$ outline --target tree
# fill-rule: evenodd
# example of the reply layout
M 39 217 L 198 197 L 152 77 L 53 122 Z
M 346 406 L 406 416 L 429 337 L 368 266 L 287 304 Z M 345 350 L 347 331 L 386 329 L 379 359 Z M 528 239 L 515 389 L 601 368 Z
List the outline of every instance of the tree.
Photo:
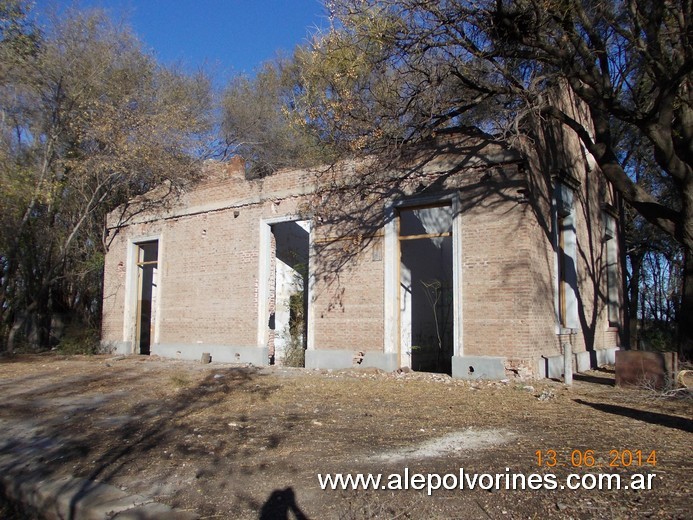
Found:
M 665 349 L 676 343 L 676 320 L 678 316 L 681 297 L 683 265 L 683 251 L 680 244 L 647 221 L 631 208 L 626 207 L 623 222 L 626 243 L 625 252 L 627 263 L 627 288 L 630 322 L 631 345 Z M 622 125 L 619 137 L 620 148 L 623 152 L 621 162 L 633 180 L 651 193 L 656 193 L 658 199 L 667 201 L 672 205 L 675 189 L 670 179 L 662 175 L 660 169 L 654 164 L 652 154 L 641 142 L 642 138 Z
M 331 30 L 316 41 L 312 49 L 296 55 L 302 64 L 304 95 L 300 116 L 336 149 L 380 153 L 402 143 L 417 142 L 443 130 L 481 124 L 484 129 L 507 138 L 522 131 L 523 123 L 529 115 L 551 118 L 573 129 L 618 193 L 641 216 L 683 246 L 685 253 L 684 287 L 678 318 L 681 335 L 680 352 L 685 356 L 693 355 L 693 224 L 693 47 L 690 40 L 693 29 L 691 0 L 446 0 L 427 2 L 416 0 L 335 0 L 327 3 L 334 22 Z M 638 137 L 639 146 L 647 148 L 652 164 L 673 189 L 667 197 L 637 182 L 629 175 L 617 130 L 623 126 Z M 551 102 L 550 89 L 567 85 L 588 108 L 592 124 L 588 126 Z
M 126 27 L 113 25 L 102 12 L 70 12 L 51 22 L 45 34 L 39 34 L 27 19 L 25 4 L 17 1 L 2 3 L 3 32 L 0 46 L 2 73 L 0 77 L 0 188 L 2 211 L 0 238 L 1 294 L 0 307 L 1 346 L 11 351 L 20 336 L 31 333 L 30 342 L 43 347 L 49 345 L 52 319 L 59 312 L 78 314 L 95 326 L 100 318 L 100 272 L 106 240 L 102 235 L 106 213 L 136 196 L 149 192 L 154 186 L 165 186 L 150 203 L 161 204 L 194 180 L 206 147 L 210 122 L 210 85 L 203 75 L 189 76 L 171 68 L 164 68 L 143 52 L 139 43 Z
M 329 149 L 315 136 L 308 131 L 302 121 L 290 116 L 295 107 L 295 98 L 301 94 L 297 61 L 279 57 L 276 61 L 265 63 L 253 78 L 242 76 L 236 77 L 228 86 L 223 95 L 222 129 L 227 143 L 235 153 L 244 158 L 248 165 L 248 176 L 253 177 L 265 176 L 285 167 L 306 167 L 330 160 Z

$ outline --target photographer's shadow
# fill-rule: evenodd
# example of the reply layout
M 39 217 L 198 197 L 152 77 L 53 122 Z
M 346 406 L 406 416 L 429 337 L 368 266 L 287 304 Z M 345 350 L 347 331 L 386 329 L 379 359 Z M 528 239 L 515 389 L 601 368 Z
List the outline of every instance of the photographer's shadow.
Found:
M 297 520 L 310 520 L 298 506 L 296 502 L 295 493 L 291 486 L 285 489 L 273 491 L 268 499 L 261 508 L 260 513 L 259 520 L 290 520 L 289 512 Z

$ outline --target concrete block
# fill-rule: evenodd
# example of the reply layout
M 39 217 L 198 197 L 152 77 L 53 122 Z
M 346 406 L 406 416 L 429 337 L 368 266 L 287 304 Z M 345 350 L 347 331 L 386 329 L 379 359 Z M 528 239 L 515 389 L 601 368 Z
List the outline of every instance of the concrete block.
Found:
M 324 350 L 310 349 L 305 351 L 305 367 L 313 369 L 340 369 L 353 367 L 355 351 L 339 350 Z
M 573 360 L 573 372 L 585 372 L 597 367 L 596 356 L 595 351 L 585 351 L 574 353 Z
M 48 479 L 40 477 L 35 474 L 16 474 L 8 479 L 3 479 L 3 488 L 8 497 L 24 506 L 25 510 L 39 512 L 45 520 L 71 518 L 78 520 L 102 520 L 110 517 L 115 513 L 152 501 L 140 495 L 128 495 L 121 490 L 110 485 L 79 478 L 68 477 Z
M 37 509 L 44 512 L 49 511 L 53 512 L 57 518 L 73 518 L 83 520 L 101 520 L 108 517 L 109 512 L 131 508 L 134 504 L 146 502 L 145 497 L 131 498 L 124 492 L 110 485 L 77 478 L 68 478 L 57 481 L 45 482 L 36 488 Z M 104 509 L 103 504 L 108 504 Z
M 621 349 L 617 348 L 608 348 L 604 349 L 600 349 L 596 350 L 597 356 L 597 366 L 614 365 L 615 363 L 616 353 Z
M 607 365 L 614 365 L 616 360 L 616 353 L 621 350 L 618 348 L 610 348 L 606 349 L 601 349 L 600 352 L 604 355 L 600 363 L 600 366 Z
M 562 379 L 564 375 L 564 360 L 562 355 L 555 356 L 544 357 L 544 371 L 545 377 L 552 379 Z
M 617 348 L 611 348 L 607 349 L 596 349 L 592 351 L 578 352 L 573 355 L 573 372 L 584 372 L 598 367 L 615 363 L 616 352 L 620 350 Z M 555 356 L 543 357 L 543 368 L 542 372 L 545 377 L 553 379 L 562 379 L 564 374 L 564 363 L 562 354 Z
M 662 389 L 667 387 L 675 378 L 678 367 L 678 360 L 677 353 L 673 352 L 621 351 L 617 351 L 615 362 L 615 381 L 617 386 L 644 386 L 655 389 Z
M 194 520 L 200 517 L 196 514 L 175 510 L 166 505 L 154 502 L 151 498 L 139 495 L 129 495 L 116 487 L 103 483 L 74 477 L 48 478 L 42 477 L 36 472 L 27 474 L 11 472 L 0 477 L 2 492 L 11 500 L 22 505 L 22 510 L 29 514 L 34 513 L 44 520 L 62 520 L 68 518 L 74 520 L 103 520 L 115 518 L 122 520 L 144 520 L 151 519 Z
M 387 372 L 392 372 L 398 368 L 397 353 L 385 353 L 369 351 L 365 353 L 363 361 L 359 366 L 368 367 L 373 367 L 378 368 Z
M 140 508 L 147 504 L 152 503 L 152 499 L 143 496 L 135 495 L 131 495 L 118 499 L 106 500 L 106 496 L 97 496 L 87 500 L 78 502 L 76 510 L 78 518 L 86 520 L 97 520 L 110 519 L 115 515 L 122 512 Z
M 505 365 L 505 357 L 476 356 L 452 356 L 452 377 L 466 380 L 480 379 L 499 380 L 506 378 Z
M 206 353 L 210 354 L 212 361 L 226 363 L 249 363 L 259 366 L 269 365 L 269 353 L 268 348 L 236 346 L 230 345 L 198 344 L 176 344 L 155 344 L 151 346 L 151 354 L 171 358 L 198 361 L 202 358 L 202 354 Z
M 102 340 L 100 343 L 100 351 L 103 353 L 109 353 L 115 355 L 129 355 L 133 353 L 132 342 L 128 341 L 110 341 Z

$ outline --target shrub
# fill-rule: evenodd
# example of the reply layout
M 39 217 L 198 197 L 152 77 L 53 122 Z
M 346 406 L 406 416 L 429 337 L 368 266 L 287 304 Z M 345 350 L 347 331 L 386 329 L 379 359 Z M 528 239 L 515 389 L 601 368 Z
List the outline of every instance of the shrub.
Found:
M 72 324 L 67 327 L 64 335 L 55 349 L 62 354 L 71 355 L 92 355 L 100 352 L 100 332 L 92 327 L 81 324 Z

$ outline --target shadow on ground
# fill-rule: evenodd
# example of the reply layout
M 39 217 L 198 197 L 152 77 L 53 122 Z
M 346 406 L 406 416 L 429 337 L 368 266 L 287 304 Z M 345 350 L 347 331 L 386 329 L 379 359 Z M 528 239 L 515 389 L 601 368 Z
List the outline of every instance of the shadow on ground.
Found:
M 596 410 L 611 414 L 615 414 L 637 420 L 647 422 L 651 424 L 658 425 L 681 430 L 687 432 L 693 432 L 693 421 L 682 417 L 637 409 L 623 406 L 585 401 L 581 399 L 575 399 L 574 402 L 591 407 Z
M 75 475 L 85 479 L 83 486 L 75 496 L 75 502 L 97 485 L 96 481 L 109 482 L 153 458 L 160 459 L 162 450 L 173 463 L 162 464 L 158 471 L 158 484 L 176 480 L 179 465 L 176 461 L 196 459 L 195 478 L 204 480 L 206 474 L 223 472 L 236 459 L 252 457 L 256 449 L 244 443 L 253 430 L 243 427 L 232 429 L 224 422 L 212 426 L 219 431 L 199 430 L 191 418 L 240 395 L 257 397 L 260 401 L 267 399 L 279 387 L 257 382 L 264 376 L 259 369 L 251 367 L 233 367 L 211 371 L 198 382 L 167 393 L 152 387 L 152 396 L 144 398 L 127 390 L 147 388 L 147 373 L 138 372 L 129 374 L 125 371 L 61 378 L 33 375 L 2 383 L 2 409 L 0 419 L 4 432 L 0 437 L 0 465 L 3 471 L 44 476 L 62 475 L 68 467 Z M 281 432 L 274 431 L 266 441 L 271 450 L 282 443 Z M 299 511 L 294 501 L 289 501 L 289 492 L 285 491 L 271 503 L 285 503 Z M 210 447 L 203 439 L 207 436 L 222 439 Z M 188 385 L 187 379 L 183 378 L 177 384 Z M 48 379 L 43 384 L 35 385 L 43 378 Z M 248 418 L 241 416 L 239 420 L 242 424 Z M 75 514 L 74 503 L 69 514 Z

